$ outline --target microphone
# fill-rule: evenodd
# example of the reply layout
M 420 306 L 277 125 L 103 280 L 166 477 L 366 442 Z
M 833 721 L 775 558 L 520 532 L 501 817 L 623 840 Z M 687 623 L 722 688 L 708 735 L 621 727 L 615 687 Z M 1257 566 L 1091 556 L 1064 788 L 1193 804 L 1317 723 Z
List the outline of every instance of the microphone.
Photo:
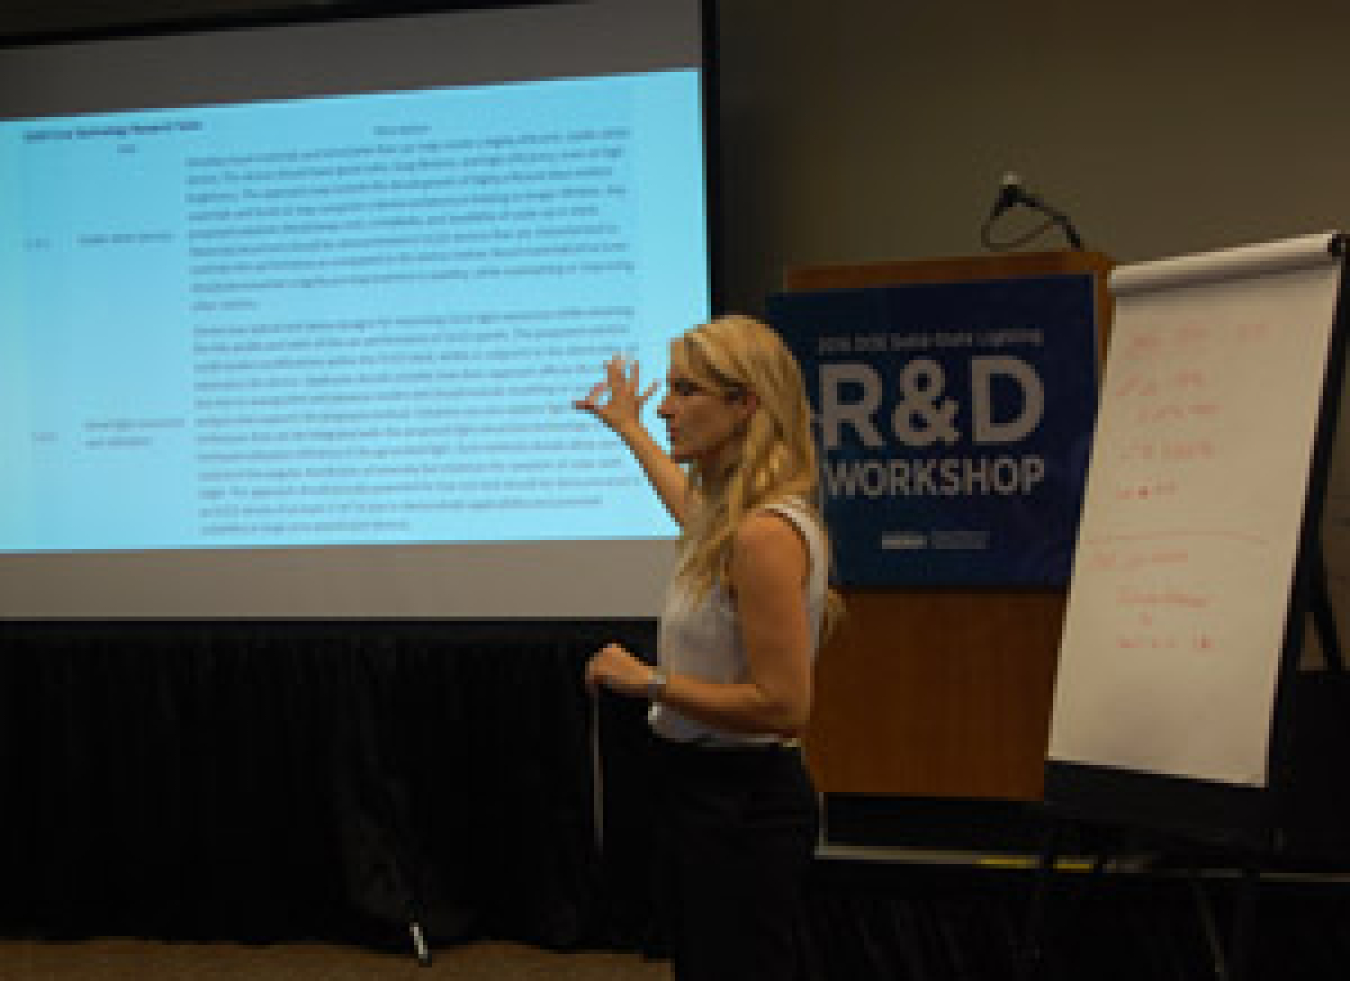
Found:
M 1002 178 L 998 195 L 990 212 L 989 221 L 993 221 L 1014 206 L 1023 205 L 1039 210 L 1044 209 L 1044 204 L 1039 197 L 1026 189 L 1019 174 L 1008 172 Z
M 1005 248 L 1025 243 L 1049 227 L 1058 226 L 1074 249 L 1082 250 L 1084 246 L 1080 237 L 1067 215 L 1049 205 L 1039 196 L 1026 188 L 1018 174 L 1008 171 L 1001 180 L 999 192 L 982 229 L 982 239 L 988 248 Z M 1046 215 L 1046 224 L 1020 242 L 1000 245 L 991 239 L 991 225 L 1008 210 L 1017 206 L 1023 206 Z

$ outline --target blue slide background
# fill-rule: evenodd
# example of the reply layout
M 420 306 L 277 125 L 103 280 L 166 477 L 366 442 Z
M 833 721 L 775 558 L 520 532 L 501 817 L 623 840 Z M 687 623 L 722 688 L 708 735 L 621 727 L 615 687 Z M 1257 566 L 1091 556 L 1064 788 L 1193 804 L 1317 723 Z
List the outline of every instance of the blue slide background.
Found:
M 664 374 L 667 339 L 707 315 L 707 240 L 698 73 L 669 72 L 0 123 L 0 460 L 0 552 L 119 550 L 355 543 L 661 537 L 675 530 L 612 436 L 568 406 L 601 371 L 604 347 L 639 357 L 647 379 Z M 423 324 L 415 350 L 382 340 L 385 362 L 435 357 L 441 367 L 474 357 L 488 376 L 475 385 L 421 379 L 361 383 L 371 400 L 415 402 L 415 411 L 316 423 L 313 408 L 251 426 L 257 408 L 204 409 L 202 383 L 221 378 L 353 395 L 355 369 L 332 362 L 348 383 L 319 382 L 321 354 L 299 369 L 258 362 L 246 371 L 217 342 L 223 337 L 367 337 L 405 321 Z M 374 162 L 385 185 L 347 194 L 361 216 L 385 212 L 424 237 L 437 214 L 451 227 L 474 228 L 472 193 L 502 187 L 498 238 L 604 245 L 609 255 L 559 271 L 439 245 L 342 246 L 343 231 L 244 232 L 248 222 L 208 219 L 210 190 L 230 184 L 228 208 L 324 200 L 370 176 Z M 521 195 L 551 188 L 590 195 L 589 229 L 568 237 L 565 216 L 539 217 Z M 223 466 L 203 436 L 227 432 L 251 447 L 284 431 L 291 441 Z M 304 166 L 339 148 L 367 168 L 349 179 L 327 171 L 305 190 Z M 457 205 L 432 190 L 404 190 L 395 209 L 391 181 L 459 173 Z M 267 257 L 200 258 L 193 246 L 218 241 L 277 246 Z M 540 435 L 490 439 L 492 425 L 526 412 Z M 341 468 L 301 447 L 342 443 Z M 558 162 L 585 152 L 605 165 L 592 169 Z M 419 210 L 416 196 L 437 194 L 442 204 Z M 535 164 L 525 152 L 531 140 L 548 152 Z M 489 346 L 472 355 L 464 344 L 476 336 Z M 492 378 L 553 382 L 514 387 Z M 607 480 L 573 480 L 600 470 Z

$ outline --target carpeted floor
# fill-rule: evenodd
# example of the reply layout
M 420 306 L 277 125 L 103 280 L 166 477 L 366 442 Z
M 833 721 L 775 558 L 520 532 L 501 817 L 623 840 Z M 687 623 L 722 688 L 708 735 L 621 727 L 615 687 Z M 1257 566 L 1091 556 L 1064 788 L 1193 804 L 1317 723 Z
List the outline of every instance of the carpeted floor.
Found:
M 419 966 L 413 958 L 359 948 L 310 944 L 243 946 L 215 944 L 169 944 L 123 939 L 112 939 L 65 943 L 0 941 L 0 981 L 244 981 L 451 981 L 669 981 L 669 965 L 631 954 L 607 952 L 557 953 L 508 944 L 486 943 L 436 950 L 430 967 Z

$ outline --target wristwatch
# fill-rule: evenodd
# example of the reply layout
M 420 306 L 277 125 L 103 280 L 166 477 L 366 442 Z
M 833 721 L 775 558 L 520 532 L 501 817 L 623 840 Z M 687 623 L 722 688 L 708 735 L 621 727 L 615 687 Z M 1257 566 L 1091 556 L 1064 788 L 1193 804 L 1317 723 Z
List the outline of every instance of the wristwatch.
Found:
M 663 667 L 655 667 L 649 675 L 646 684 L 646 698 L 652 702 L 658 702 L 663 694 L 668 681 L 668 673 Z

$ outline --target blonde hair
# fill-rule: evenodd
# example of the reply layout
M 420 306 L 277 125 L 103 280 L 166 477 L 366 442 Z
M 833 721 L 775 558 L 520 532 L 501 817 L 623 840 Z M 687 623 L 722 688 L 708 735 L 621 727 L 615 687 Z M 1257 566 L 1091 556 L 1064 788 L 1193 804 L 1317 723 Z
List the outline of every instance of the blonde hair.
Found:
M 752 394 L 759 403 L 740 433 L 740 453 L 720 472 L 708 472 L 699 462 L 689 464 L 689 476 L 695 502 L 685 522 L 677 578 L 700 599 L 718 582 L 727 583 L 734 535 L 742 520 L 755 511 L 792 498 L 802 502 L 816 520 L 828 548 L 828 538 L 819 512 L 817 455 L 812 435 L 810 410 L 799 365 L 777 333 L 762 322 L 744 315 L 727 315 L 691 329 L 671 344 L 671 367 L 704 388 L 730 396 Z M 843 606 L 835 591 L 827 591 L 825 624 L 828 628 L 837 620 Z

